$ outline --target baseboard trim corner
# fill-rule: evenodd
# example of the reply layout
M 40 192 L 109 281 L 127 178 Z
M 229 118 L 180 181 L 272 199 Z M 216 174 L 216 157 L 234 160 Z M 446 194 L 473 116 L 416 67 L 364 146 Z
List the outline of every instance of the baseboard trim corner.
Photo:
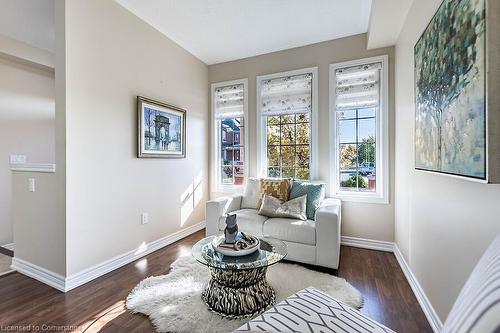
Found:
M 60 291 L 65 292 L 65 278 L 61 275 L 51 271 L 47 269 L 36 265 L 32 263 L 19 258 L 13 257 L 12 260 L 11 269 L 12 269 L 22 274 L 32 278 L 50 286 Z
M 14 243 L 11 243 L 7 244 L 0 246 L 8 250 L 13 251 L 14 251 Z
M 206 227 L 204 221 L 198 223 L 180 230 L 172 234 L 146 244 L 137 250 L 133 250 L 110 259 L 94 266 L 81 271 L 66 278 L 65 283 L 65 291 L 69 291 L 123 266 L 175 242 L 196 232 Z
M 351 246 L 361 248 L 376 250 L 389 252 L 393 252 L 394 247 L 394 243 L 392 242 L 368 239 L 352 237 L 348 236 L 341 236 L 341 244 L 347 246 Z
M 394 253 L 397 260 L 403 272 L 427 319 L 431 327 L 435 333 L 441 332 L 443 324 L 436 312 L 419 283 L 398 247 L 397 244 L 394 244 Z

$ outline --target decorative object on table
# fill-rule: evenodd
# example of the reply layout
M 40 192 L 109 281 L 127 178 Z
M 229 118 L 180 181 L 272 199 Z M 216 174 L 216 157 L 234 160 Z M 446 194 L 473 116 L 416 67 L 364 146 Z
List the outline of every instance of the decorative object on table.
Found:
M 186 157 L 186 110 L 178 107 L 139 96 L 137 97 L 138 125 L 138 157 L 184 158 Z
M 292 218 L 302 220 L 307 220 L 306 209 L 307 195 L 304 195 L 285 202 L 282 201 L 269 195 L 264 195 L 263 201 L 260 209 L 258 214 L 269 217 L 277 217 Z
M 302 196 L 307 194 L 306 213 L 307 219 L 314 220 L 315 213 L 325 198 L 326 187 L 326 183 L 313 183 L 301 181 L 293 180 L 290 192 L 289 200 L 294 199 Z
M 260 179 L 260 183 L 259 196 L 256 209 L 259 209 L 262 204 L 262 201 L 265 194 L 270 195 L 283 201 L 288 201 L 291 185 L 290 179 Z
M 216 251 L 224 255 L 234 257 L 245 256 L 253 253 L 259 249 L 260 242 L 258 238 L 247 234 L 242 232 L 237 235 L 235 243 L 230 244 L 226 243 L 224 237 L 222 236 L 215 237 L 212 242 L 212 245 Z
M 485 0 L 444 0 L 418 41 L 414 47 L 415 69 L 415 168 L 425 170 L 485 180 L 487 176 L 486 109 L 486 21 Z
M 158 332 L 199 333 L 210 332 L 215 333 L 230 332 L 240 327 L 250 319 L 248 318 L 231 320 L 209 311 L 207 306 L 203 301 L 201 295 L 210 278 L 209 270 L 200 268 L 200 264 L 190 256 L 178 258 L 171 266 L 170 272 L 166 275 L 147 278 L 138 284 L 127 297 L 126 307 L 132 312 L 147 315 Z M 361 293 L 343 279 L 331 275 L 308 269 L 302 266 L 285 263 L 278 263 L 269 267 L 267 273 L 267 280 L 276 293 L 276 302 L 280 302 L 291 295 L 305 288 L 312 286 L 339 300 L 355 308 L 361 307 L 363 300 Z M 293 279 L 283 279 L 284 276 L 293 276 Z
M 236 237 L 238 234 L 237 218 L 236 214 L 228 214 L 225 221 L 226 225 L 226 227 L 224 231 L 225 239 L 225 244 L 235 244 L 236 242 Z

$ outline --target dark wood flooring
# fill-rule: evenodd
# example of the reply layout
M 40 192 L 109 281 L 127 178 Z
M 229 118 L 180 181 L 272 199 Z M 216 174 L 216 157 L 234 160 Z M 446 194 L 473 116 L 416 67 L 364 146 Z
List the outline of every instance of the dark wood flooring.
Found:
M 190 253 L 191 246 L 204 235 L 204 231 L 200 231 L 177 242 L 71 291 L 65 294 L 32 279 L 18 273 L 11 274 L 0 278 L 0 331 L 9 329 L 13 333 L 12 325 L 18 325 L 20 329 L 27 325 L 49 332 L 73 331 L 82 332 L 149 332 L 154 330 L 146 316 L 129 313 L 124 306 L 125 298 L 135 285 L 148 276 L 166 274 L 170 264 L 181 254 Z M 362 292 L 365 302 L 361 312 L 397 331 L 406 333 L 417 332 L 432 332 L 430 327 L 398 264 L 394 255 L 390 253 L 343 246 L 341 250 L 341 264 L 337 272 L 339 276 L 344 278 Z

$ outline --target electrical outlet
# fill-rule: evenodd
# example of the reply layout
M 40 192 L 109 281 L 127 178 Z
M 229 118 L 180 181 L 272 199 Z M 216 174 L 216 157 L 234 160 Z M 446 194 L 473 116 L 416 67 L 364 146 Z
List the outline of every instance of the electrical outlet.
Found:
M 142 225 L 149 223 L 149 216 L 147 212 L 143 212 L 141 216 L 141 224 L 144 224 Z

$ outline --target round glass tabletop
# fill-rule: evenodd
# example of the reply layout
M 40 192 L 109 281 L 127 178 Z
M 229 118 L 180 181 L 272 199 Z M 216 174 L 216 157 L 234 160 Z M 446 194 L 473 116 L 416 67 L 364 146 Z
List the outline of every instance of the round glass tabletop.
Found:
M 192 249 L 192 255 L 197 261 L 206 266 L 220 269 L 237 270 L 245 270 L 266 267 L 274 264 L 286 257 L 287 251 L 286 244 L 280 240 L 272 238 L 259 238 L 260 242 L 260 248 L 251 254 L 238 257 L 226 256 L 215 250 L 211 242 L 218 236 L 209 236 L 197 242 Z

